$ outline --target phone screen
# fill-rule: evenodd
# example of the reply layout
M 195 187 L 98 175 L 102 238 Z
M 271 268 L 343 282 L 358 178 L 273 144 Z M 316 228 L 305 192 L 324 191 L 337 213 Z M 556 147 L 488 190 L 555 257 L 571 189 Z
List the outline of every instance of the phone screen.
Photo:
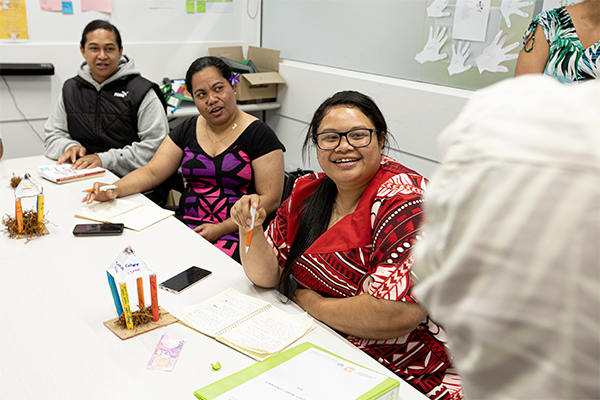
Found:
M 180 293 L 209 276 L 213 273 L 212 272 L 195 266 L 192 266 L 186 270 L 161 283 L 159 286 L 162 289 L 175 293 Z
M 103 224 L 77 224 L 73 231 L 74 236 L 91 235 L 110 235 L 121 234 L 124 229 L 124 224 L 120 223 L 107 223 Z

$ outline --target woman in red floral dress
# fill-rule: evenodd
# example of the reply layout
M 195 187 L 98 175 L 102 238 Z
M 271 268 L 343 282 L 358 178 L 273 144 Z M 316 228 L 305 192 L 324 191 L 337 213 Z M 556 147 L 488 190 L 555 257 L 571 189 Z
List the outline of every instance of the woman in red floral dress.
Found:
M 244 241 L 246 232 L 254 228 L 252 244 L 247 253 L 241 252 L 242 264 L 249 279 L 259 287 L 279 286 L 283 292 L 311 315 L 334 329 L 350 341 L 432 399 L 462 399 L 460 378 L 453 368 L 446 348 L 444 331 L 427 314 L 411 294 L 415 278 L 411 273 L 413 247 L 421 240 L 424 217 L 423 208 L 426 179 L 383 154 L 388 134 L 385 120 L 373 100 L 359 92 L 345 91 L 336 94 L 324 102 L 315 113 L 304 144 L 304 152 L 312 144 L 317 146 L 317 157 L 323 173 L 307 175 L 297 180 L 292 194 L 281 206 L 264 235 L 260 224 L 267 215 L 256 195 L 243 196 L 232 209 L 232 218 L 240 228 L 240 242 Z M 257 208 L 254 227 L 250 226 L 250 207 Z

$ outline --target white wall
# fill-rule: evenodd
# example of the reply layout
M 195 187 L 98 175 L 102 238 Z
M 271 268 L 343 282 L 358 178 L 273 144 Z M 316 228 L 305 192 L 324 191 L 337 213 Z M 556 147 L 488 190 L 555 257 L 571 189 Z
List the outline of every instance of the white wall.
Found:
M 437 139 L 439 134 L 456 116 L 471 95 L 471 91 L 380 76 L 292 61 L 284 60 L 280 65 L 280 74 L 288 83 L 279 87 L 278 100 L 282 105 L 281 109 L 267 113 L 267 122 L 274 130 L 287 148 L 285 155 L 287 171 L 299 168 L 320 170 L 314 154 L 307 164 L 302 161 L 301 149 L 312 114 L 323 100 L 340 90 L 356 90 L 371 96 L 381 108 L 388 124 L 389 130 L 396 140 L 395 148 L 388 153 L 408 167 L 413 169 L 427 177 L 431 177 L 438 164 Z
M 199 56 L 208 55 L 208 47 L 242 45 L 246 51 L 248 45 L 260 46 L 260 19 L 259 0 L 235 0 L 233 13 L 186 14 L 183 1 L 178 1 L 175 9 L 155 10 L 147 9 L 147 0 L 113 0 L 112 14 L 80 11 L 80 2 L 73 2 L 75 14 L 70 16 L 55 12 L 40 11 L 38 1 L 27 1 L 27 7 L 30 42 L 0 43 L 1 63 L 52 63 L 55 68 L 55 76 L 5 76 L 6 82 L 0 79 L 0 126 L 4 148 L 4 158 L 11 158 L 43 154 L 43 126 L 56 102 L 64 81 L 74 76 L 79 65 L 83 60 L 79 50 L 81 32 L 87 23 L 95 18 L 107 19 L 120 30 L 123 41 L 124 53 L 134 58 L 137 67 L 145 77 L 160 84 L 164 77 L 182 78 L 191 62 Z M 35 133 L 15 106 L 15 102 L 37 132 Z M 14 101 L 9 92 L 9 86 L 14 96 Z
M 302 162 L 300 151 L 308 123 L 314 111 L 322 101 L 337 91 L 349 89 L 361 91 L 373 97 L 382 110 L 397 144 L 390 155 L 429 178 L 437 166 L 437 137 L 443 128 L 453 120 L 470 95 L 470 91 L 291 61 L 282 60 L 280 71 L 288 85 L 280 85 L 278 100 L 282 105 L 281 109 L 267 112 L 267 122 L 275 131 L 286 146 L 286 170 L 300 168 L 320 170 L 314 158 L 308 165 Z M 258 0 L 235 0 L 234 14 L 215 14 L 203 16 L 185 15 L 168 19 L 169 13 L 144 10 L 145 15 L 135 15 L 135 11 L 145 4 L 145 0 L 114 0 L 110 20 L 121 30 L 125 52 L 135 58 L 137 66 L 147 78 L 160 82 L 163 77 L 182 77 L 193 59 L 206 54 L 209 47 L 227 45 L 260 45 L 260 14 L 254 19 L 249 17 L 257 12 Z M 28 43 L 0 43 L 1 62 L 49 62 L 54 64 L 56 71 L 55 76 L 27 77 L 13 76 L 5 77 L 12 90 L 18 105 L 39 134 L 43 136 L 43 126 L 55 103 L 64 81 L 74 75 L 77 67 L 82 60 L 78 44 L 83 26 L 62 26 L 67 18 L 59 14 L 42 12 L 38 9 L 28 14 L 32 40 Z M 43 154 L 43 144 L 17 110 L 4 82 L 0 80 L 0 125 L 5 148 L 4 158 L 10 158 Z M 53 40 L 39 38 L 47 32 L 39 27 L 45 24 L 52 29 Z M 97 18 L 107 18 L 103 13 L 83 13 L 87 21 Z M 27 2 L 39 8 L 37 2 Z

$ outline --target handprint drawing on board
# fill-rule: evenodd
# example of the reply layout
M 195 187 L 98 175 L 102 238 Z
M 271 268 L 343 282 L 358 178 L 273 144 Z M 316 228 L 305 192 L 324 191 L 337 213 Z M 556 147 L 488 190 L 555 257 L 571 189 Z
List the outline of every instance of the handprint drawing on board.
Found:
M 441 54 L 439 52 L 443 46 L 447 39 L 447 36 L 444 36 L 446 32 L 446 25 L 440 30 L 441 26 L 438 25 L 436 28 L 435 35 L 433 33 L 433 26 L 430 26 L 429 33 L 429 38 L 423 50 L 415 56 L 415 60 L 416 60 L 422 64 L 427 61 L 438 61 L 446 58 L 448 56 L 445 53 Z
M 483 52 L 477 57 L 475 61 L 481 75 L 484 71 L 495 72 L 508 72 L 508 68 L 500 63 L 506 61 L 515 60 L 518 56 L 518 54 L 507 54 L 519 46 L 519 42 L 515 42 L 503 48 L 502 47 L 508 38 L 508 34 L 502 35 L 503 31 L 501 29 L 496 35 L 490 44 L 486 46 Z

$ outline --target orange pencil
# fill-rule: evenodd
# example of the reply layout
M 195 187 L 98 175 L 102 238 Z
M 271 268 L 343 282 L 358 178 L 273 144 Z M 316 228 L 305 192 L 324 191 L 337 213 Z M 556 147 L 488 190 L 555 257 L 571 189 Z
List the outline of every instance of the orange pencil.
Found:
M 119 186 L 115 185 L 105 185 L 98 188 L 99 191 L 104 191 L 113 190 L 117 188 Z M 94 191 L 93 187 L 92 189 L 88 189 L 83 191 L 84 192 L 90 193 L 94 192 Z
M 247 252 L 250 246 L 253 234 L 253 232 L 255 220 L 256 209 L 255 208 L 251 206 L 251 224 L 253 228 L 252 230 L 246 233 L 245 248 L 246 252 Z

